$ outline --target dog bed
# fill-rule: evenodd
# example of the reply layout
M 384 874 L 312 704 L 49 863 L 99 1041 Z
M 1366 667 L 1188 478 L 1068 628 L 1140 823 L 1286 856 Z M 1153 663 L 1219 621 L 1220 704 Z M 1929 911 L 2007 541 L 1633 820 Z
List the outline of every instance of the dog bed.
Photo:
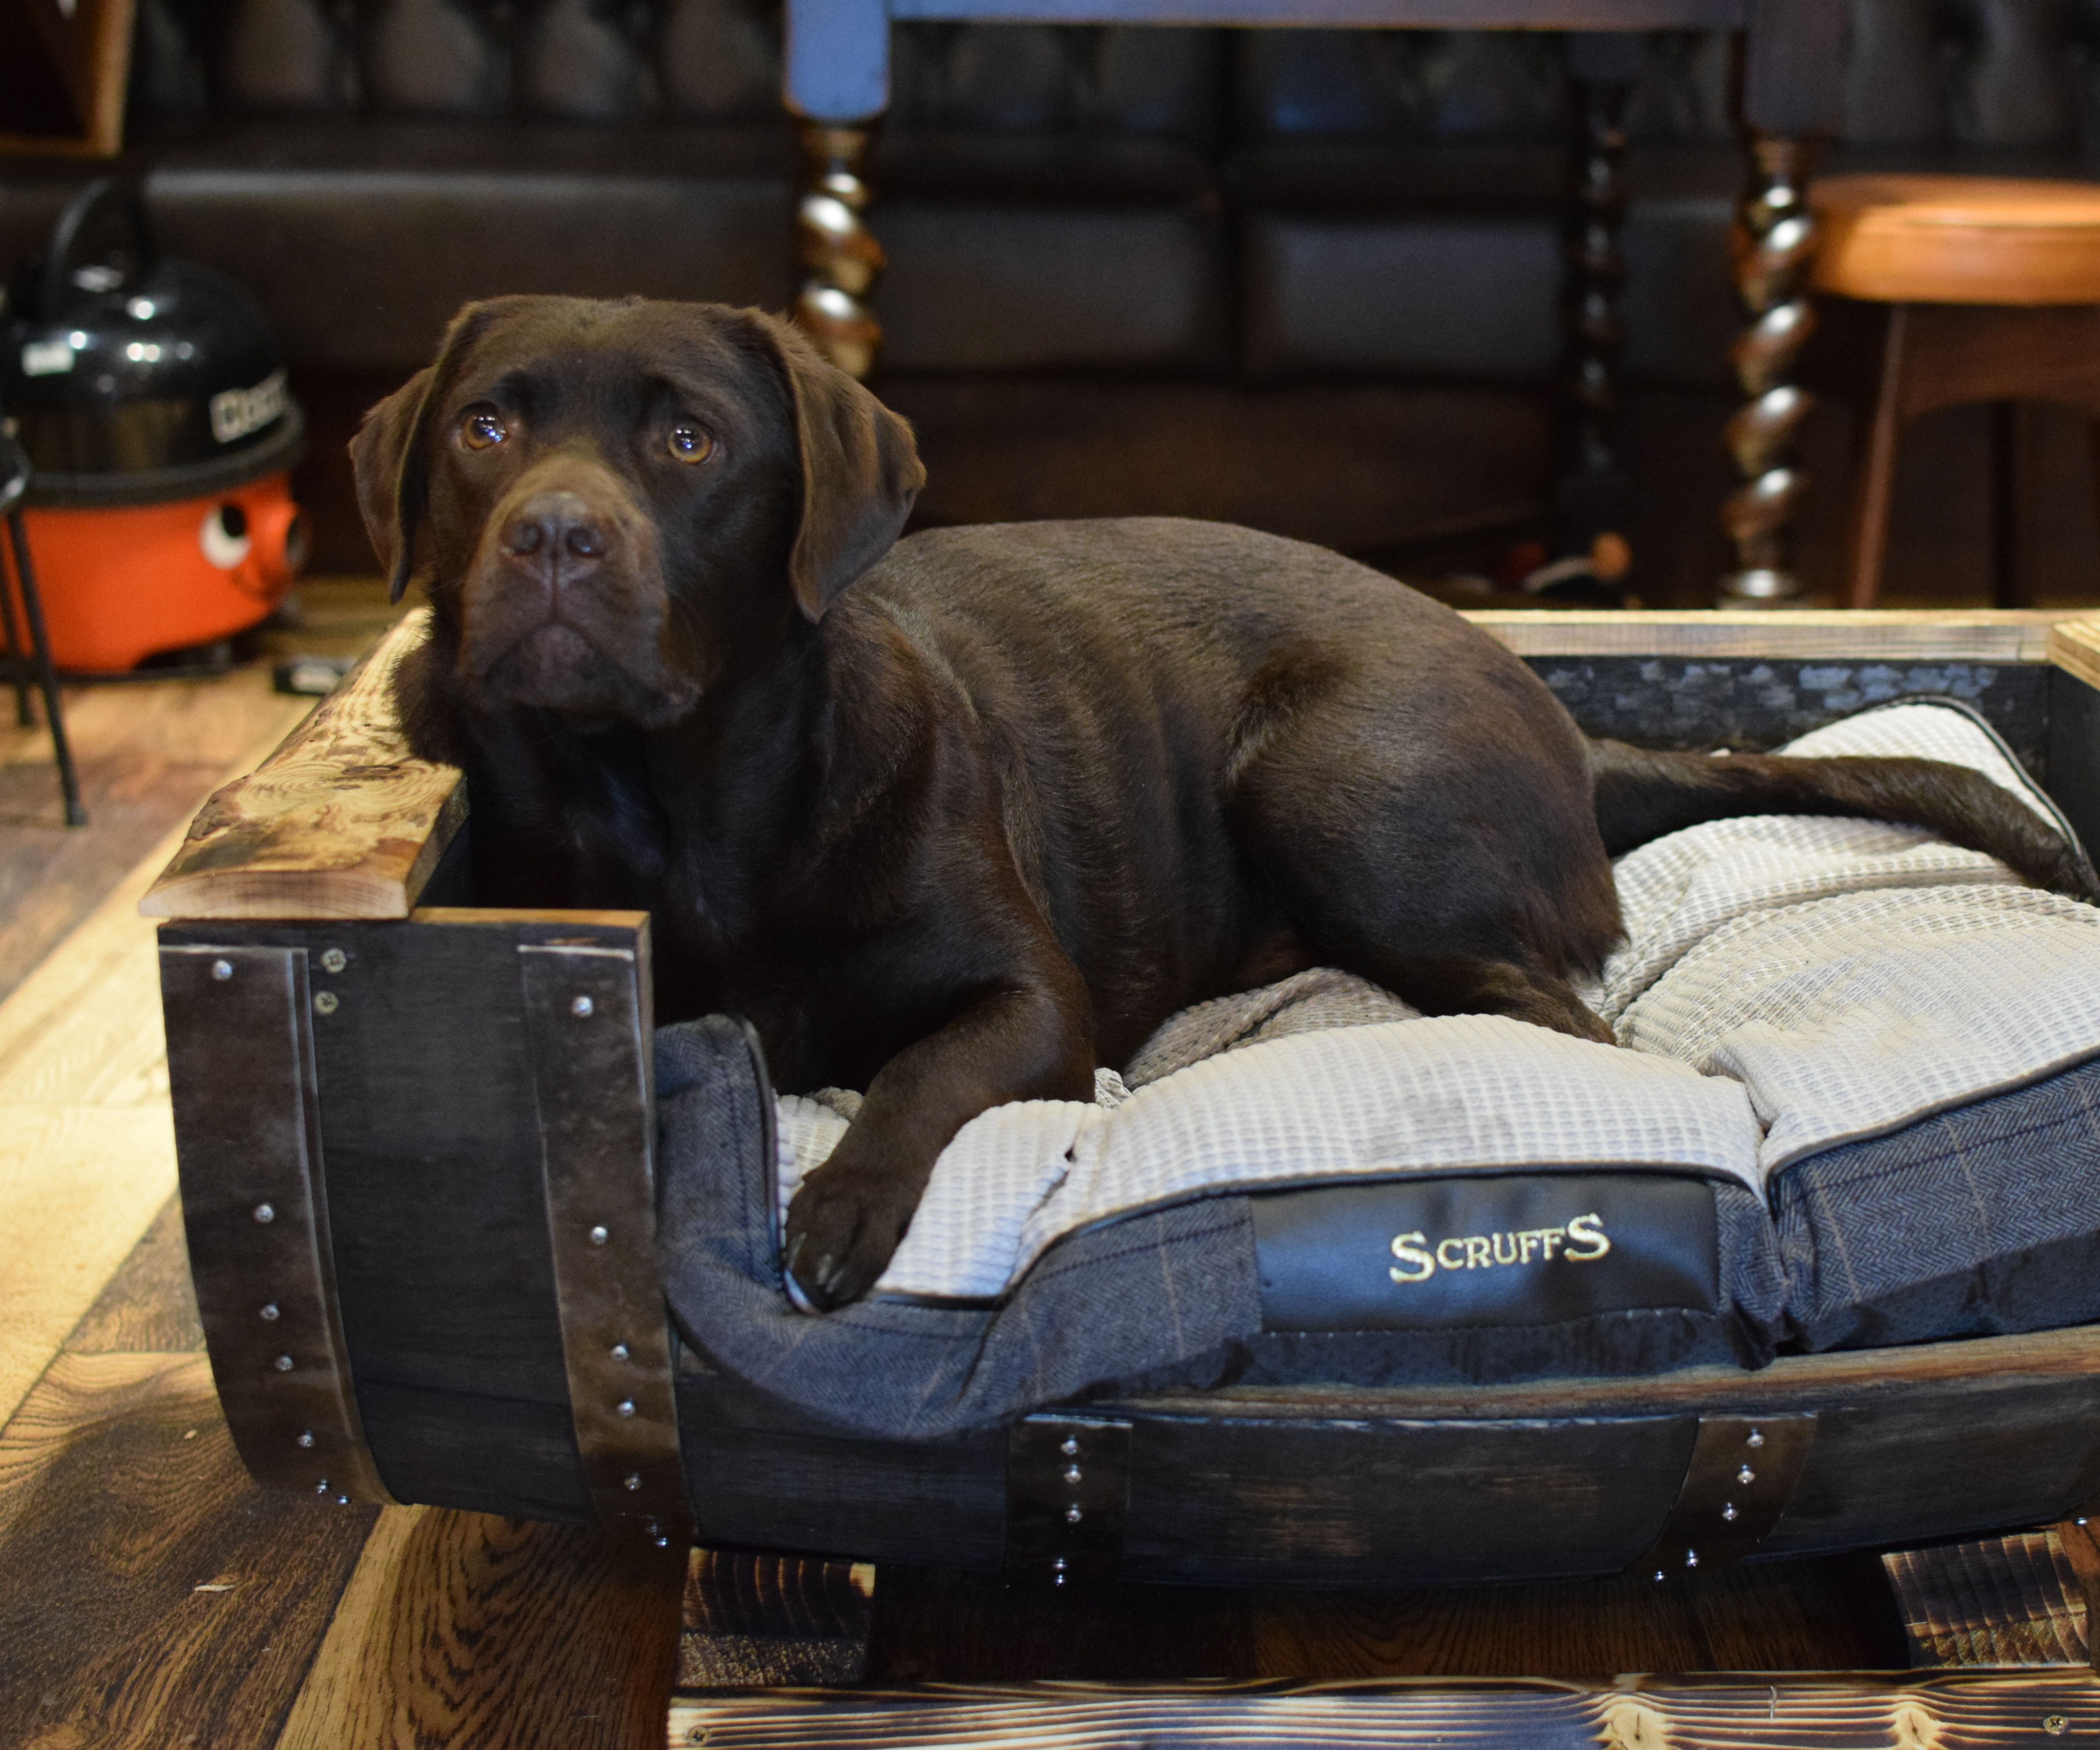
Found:
M 716 1364 L 843 1430 L 916 1439 L 990 1426 L 1050 1401 L 1149 1386 L 1337 1379 L 1365 1385 L 1649 1372 L 1718 1360 L 1755 1367 L 1786 1345 L 1820 1347 L 2038 1328 L 2100 1317 L 2100 912 L 2020 885 L 2001 865 L 1908 827 L 1850 820 L 1762 817 L 1709 823 L 1643 846 L 1617 865 L 1629 937 L 1589 997 L 1626 1050 L 1575 1040 L 1495 1016 L 1423 1017 L 1363 981 L 1326 970 L 1174 1016 L 1120 1073 L 1102 1071 L 1095 1103 L 1019 1103 L 982 1114 L 945 1151 L 907 1237 L 870 1300 L 818 1319 L 792 1308 L 778 1268 L 781 1210 L 851 1122 L 853 1095 L 774 1099 L 748 1030 L 722 1016 L 659 1033 L 663 1280 L 680 1328 Z M 1800 754 L 1921 753 L 1974 765 L 2056 820 L 1988 730 L 1956 706 L 1914 703 L 1866 712 L 1793 743 Z

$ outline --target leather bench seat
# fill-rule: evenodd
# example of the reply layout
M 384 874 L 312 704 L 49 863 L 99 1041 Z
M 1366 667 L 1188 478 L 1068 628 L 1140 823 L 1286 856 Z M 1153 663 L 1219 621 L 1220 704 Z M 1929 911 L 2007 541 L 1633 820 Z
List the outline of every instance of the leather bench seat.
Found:
M 1560 194 L 1567 171 L 1559 146 L 1414 145 L 1316 140 L 1265 145 L 1233 155 L 1224 173 L 1234 206 L 1244 213 L 1239 267 L 1245 370 L 1256 381 L 1368 370 L 1415 379 L 1542 382 L 1553 377 L 1563 346 L 1558 310 L 1563 272 Z M 1727 381 L 1727 347 L 1740 321 L 1730 275 L 1727 236 L 1740 167 L 1732 148 L 1663 146 L 1637 150 L 1628 157 L 1623 367 L 1632 381 L 1711 389 Z
M 235 271 L 273 315 L 294 369 L 404 372 L 428 359 L 445 323 L 468 300 L 515 292 L 714 299 L 779 308 L 788 295 L 788 167 L 778 134 L 768 130 L 651 128 L 644 138 L 624 130 L 527 125 L 493 130 L 470 124 L 385 120 L 351 124 L 247 128 L 161 154 L 147 183 L 168 250 Z

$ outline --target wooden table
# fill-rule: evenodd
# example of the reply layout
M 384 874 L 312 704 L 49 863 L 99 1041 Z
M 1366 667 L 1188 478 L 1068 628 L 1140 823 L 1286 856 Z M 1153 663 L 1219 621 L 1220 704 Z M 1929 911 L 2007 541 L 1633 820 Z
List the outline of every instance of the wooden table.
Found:
M 794 249 L 801 283 L 795 317 L 836 364 L 860 376 L 873 367 L 881 334 L 867 300 L 884 255 L 867 223 L 867 161 L 875 129 L 889 103 L 889 27 L 893 20 L 1327 28 L 1507 29 L 1568 32 L 1569 72 L 1577 96 L 1566 252 L 1566 471 L 1556 497 L 1563 521 L 1578 548 L 1612 526 L 1626 491 L 1613 443 L 1623 192 L 1624 109 L 1638 62 L 1637 31 L 1656 29 L 1739 29 L 1745 43 L 1740 104 L 1751 170 L 1737 213 L 1735 274 L 1748 322 L 1731 353 L 1743 401 L 1725 434 L 1742 480 L 1720 513 L 1736 559 L 1721 584 L 1723 602 L 1782 603 L 1799 593 L 1792 567 L 1792 516 L 1805 481 L 1794 461 L 1796 436 L 1811 400 L 1794 380 L 1797 357 L 1814 323 L 1807 293 L 1815 228 L 1804 193 L 1813 158 L 1839 112 L 1846 42 L 1846 8 L 1836 0 L 788 0 L 785 102 L 801 121 L 801 184 Z

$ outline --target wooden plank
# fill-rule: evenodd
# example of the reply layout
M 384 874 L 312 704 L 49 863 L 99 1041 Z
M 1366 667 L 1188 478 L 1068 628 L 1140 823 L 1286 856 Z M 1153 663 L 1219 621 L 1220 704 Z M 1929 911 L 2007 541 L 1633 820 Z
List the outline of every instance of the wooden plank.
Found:
M 1661 1586 L 1643 1574 L 1595 1580 L 1463 1589 L 1431 1588 L 1373 1592 L 1260 1592 L 1253 1594 L 1256 1676 L 1322 1681 L 1388 1677 L 1581 1675 L 1604 1671 L 1845 1670 L 1900 1665 L 1906 1642 L 1877 1562 L 1868 1556 L 1752 1564 Z
M 105 157 L 120 152 L 135 15 L 135 0 L 27 0 L 18 8 L 17 33 L 27 24 L 40 42 L 50 76 L 62 87 L 73 125 L 62 131 L 46 128 L 0 133 L 0 152 Z M 28 56 L 27 44 L 17 35 L 14 50 Z
M 1243 1589 L 1200 1586 L 1156 1587 L 1080 1575 L 1060 1588 L 1043 1568 L 1000 1574 L 898 1565 L 882 1567 L 870 1642 L 867 1682 L 874 1686 L 1077 1680 L 1120 1682 L 1202 1682 L 1244 1678 L 1262 1674 L 1254 1612 L 1256 1599 L 1270 1596 Z
M 371 1514 L 298 1497 L 263 1495 L 246 1477 L 216 1408 L 209 1369 L 201 1355 L 61 1355 L 0 1435 L 0 1742 L 24 1746 L 95 1745 L 99 1750 L 157 1750 L 192 1743 L 224 1750 L 261 1750 L 272 1742 L 365 1537 Z
M 277 1750 L 394 1750 L 405 1746 L 471 1745 L 477 1750 L 640 1750 L 659 1743 L 677 1657 L 686 1554 L 597 1532 L 427 1508 L 385 1509 L 276 1742 Z
M 678 1696 L 669 1710 L 665 1743 L 677 1750 L 702 1743 L 709 1750 L 888 1750 L 888 1747 L 998 1746 L 999 1750 L 1077 1750 L 1082 1746 L 1145 1743 L 1148 1750 L 1197 1750 L 1224 1743 L 1294 1746 L 1295 1750 L 1413 1750 L 1433 1745 L 1508 1746 L 1511 1750 L 1693 1750 L 1723 1745 L 1776 1749 L 1981 1750 L 2100 1732 L 2100 1684 L 2089 1675 L 2037 1676 L 1622 1677 L 1615 1681 L 1290 1686 L 1185 1686 L 1143 1690 L 1079 1683 L 853 1692 L 789 1691 Z
M 2100 618 L 2080 618 L 2058 621 L 2050 628 L 2047 648 L 2048 660 L 2054 666 L 2067 671 L 2089 685 L 2100 689 Z
M 1699 659 L 1730 658 L 1938 660 L 2034 663 L 2053 659 L 2049 633 L 2057 623 L 2092 613 L 2089 608 L 2040 608 L 1962 611 L 1695 610 L 1648 611 L 1475 610 L 1464 616 L 1524 656 L 1617 655 Z
M 252 774 L 222 788 L 205 804 L 181 848 L 139 907 L 148 917 L 206 919 L 405 919 L 466 814 L 465 786 L 457 769 L 415 760 L 394 716 L 391 688 L 398 666 L 427 638 L 427 611 L 405 616 L 337 692 Z
M 137 915 L 137 902 L 182 838 L 179 826 L 152 847 L 77 928 L 0 1003 L 0 1230 L 9 1240 L 0 1256 L 0 1420 L 11 1414 L 173 1192 L 174 1181 L 152 928 Z M 266 710 L 234 712 L 252 742 L 229 761 L 189 704 L 148 720 L 170 737 L 192 725 L 221 761 L 245 769 L 280 732 L 289 701 L 273 701 Z
M 7 1239 L 0 1257 L 0 1417 L 13 1413 L 174 1188 L 173 1133 L 165 1109 L 122 1109 L 12 1104 L 0 1108 L 0 1231 Z
M 2056 1530 L 2045 1529 L 2002 1537 L 1889 1553 L 1882 1558 L 1910 1642 L 1909 1663 L 1914 1667 L 2048 1667 L 2089 1664 L 2088 1610 L 2080 1584 Z
M 680 1687 L 804 1686 L 859 1682 L 866 1668 L 876 1571 L 872 1566 L 811 1558 L 696 1548 L 691 1553 L 684 1593 L 677 1674 Z
M 90 822 L 83 828 L 64 824 L 47 731 L 15 726 L 11 707 L 0 713 L 0 997 L 12 990 L 170 831 L 183 827 L 211 789 L 254 764 L 307 713 L 311 703 L 273 693 L 267 672 L 256 668 L 209 681 L 175 680 L 66 690 L 66 725 Z
M 1133 1400 L 1125 1408 L 1136 1413 L 1225 1416 L 1258 1414 L 1343 1418 L 1370 1415 L 1429 1420 L 1452 1417 L 1545 1417 L 1643 1413 L 1665 1409 L 1736 1407 L 1746 1411 L 1814 1408 L 1829 1401 L 1870 1399 L 1912 1385 L 1974 1380 L 2082 1378 L 2100 1373 L 2100 1325 L 2060 1330 L 1886 1348 L 1782 1356 L 1755 1373 L 1719 1366 L 1691 1368 L 1658 1375 L 1544 1380 L 1490 1386 L 1410 1386 L 1370 1391 L 1343 1386 L 1220 1387 L 1202 1394 L 1162 1393 Z
M 171 1197 L 68 1339 L 64 1347 L 69 1353 L 137 1352 L 187 1353 L 203 1349 L 205 1340 L 190 1275 L 179 1199 Z
M 163 927 L 167 946 L 304 948 L 317 990 L 336 1000 L 313 1017 L 326 1188 L 342 1319 L 365 1433 L 381 1473 L 398 1499 L 462 1509 L 589 1522 L 593 1505 L 579 1465 L 553 1270 L 534 1085 L 521 1003 L 518 949 L 554 941 L 646 955 L 646 914 L 499 913 L 468 910 L 398 922 L 276 923 L 186 921 Z
M 2066 1558 L 2076 1579 L 2086 1605 L 2089 1650 L 2097 1667 L 2100 1665 L 2100 1529 L 2086 1516 L 2079 1516 L 2054 1527 Z

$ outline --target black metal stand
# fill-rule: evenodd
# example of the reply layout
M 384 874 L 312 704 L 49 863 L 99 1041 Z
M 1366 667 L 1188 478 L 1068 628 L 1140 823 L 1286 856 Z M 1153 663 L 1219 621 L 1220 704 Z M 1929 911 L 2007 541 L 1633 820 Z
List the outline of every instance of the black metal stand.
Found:
M 80 799 L 77 775 L 64 730 L 62 707 L 29 546 L 22 502 L 29 482 L 30 466 L 14 439 L 0 431 L 0 509 L 6 515 L 12 575 L 11 584 L 5 566 L 0 566 L 0 636 L 6 642 L 0 668 L 15 691 L 18 722 L 25 728 L 34 725 L 29 692 L 33 684 L 42 696 L 63 796 L 65 822 L 70 827 L 86 825 L 86 816 Z M 16 590 L 20 597 L 22 622 L 19 626 L 14 608 Z

